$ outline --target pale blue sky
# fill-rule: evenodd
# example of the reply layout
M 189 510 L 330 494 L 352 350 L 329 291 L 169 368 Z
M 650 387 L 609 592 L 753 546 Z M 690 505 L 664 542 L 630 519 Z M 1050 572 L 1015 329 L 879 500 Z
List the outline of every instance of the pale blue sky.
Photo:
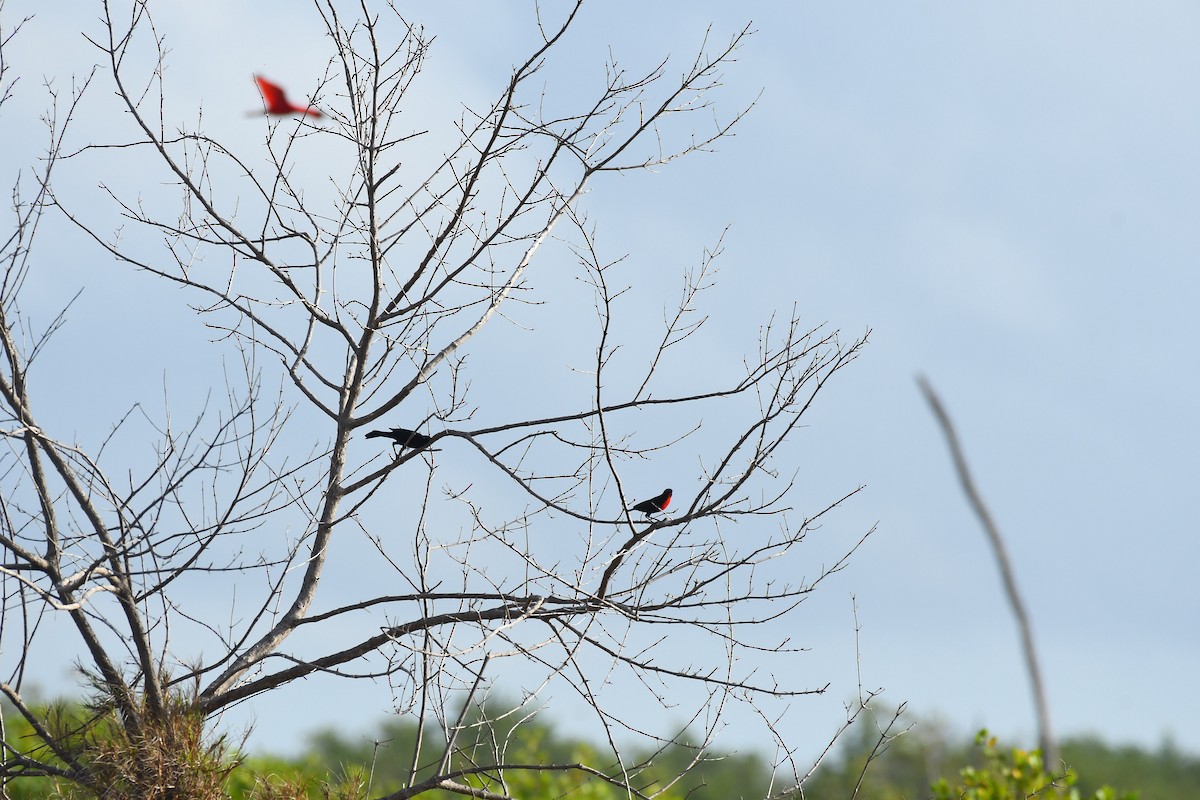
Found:
M 796 636 L 814 649 L 805 683 L 833 682 L 827 698 L 797 702 L 789 730 L 804 746 L 817 747 L 855 690 L 852 593 L 858 598 L 864 682 L 922 715 L 944 717 L 965 732 L 981 725 L 1032 741 L 1034 722 L 1014 627 L 987 546 L 956 485 L 944 444 L 914 385 L 914 374 L 925 373 L 940 391 L 1008 545 L 1033 619 L 1056 730 L 1061 735 L 1095 732 L 1115 741 L 1155 744 L 1168 732 L 1185 748 L 1200 752 L 1192 678 L 1200 672 L 1200 607 L 1194 579 L 1199 390 L 1196 369 L 1200 186 L 1200 9 L 1190 3 L 848 3 L 597 2 L 571 34 L 572 71 L 552 77 L 558 92 L 596 85 L 609 46 L 634 72 L 670 53 L 683 64 L 711 21 L 720 40 L 752 20 L 755 31 L 717 98 L 726 114 L 764 90 L 758 106 L 717 153 L 684 160 L 657 173 L 601 181 L 585 201 L 606 251 L 674 292 L 680 275 L 729 224 L 717 290 L 709 297 L 716 359 L 753 345 L 749 332 L 774 309 L 797 305 L 806 319 L 855 334 L 874 329 L 867 354 L 835 381 L 793 450 L 803 486 L 798 501 L 815 507 L 862 482 L 868 489 L 821 532 L 841 542 L 878 523 L 878 532 L 810 607 Z M 165 5 L 157 19 L 169 45 L 170 117 L 192 120 L 201 104 L 210 133 L 251 149 L 263 128 L 244 114 L 259 103 L 249 76 L 258 71 L 300 87 L 316 85 L 330 51 L 318 21 L 287 3 Z M 107 328 L 115 360 L 75 363 L 65 347 L 49 355 L 62 396 L 78 395 L 77 380 L 100 385 L 131 362 L 161 360 L 156 330 L 181 324 L 178 300 L 118 273 L 66 233 L 52 241 L 30 292 L 51 307 L 66 284 L 88 287 L 64 342 Z M 495 95 L 529 39 L 529 4 L 414 2 L 403 7 L 438 37 L 412 111 L 444 122 L 460 105 Z M 33 118 L 46 105 L 38 76 L 80 74 L 93 57 L 77 32 L 95 29 L 93 4 L 76 0 L 38 14 L 10 55 L 23 79 L 0 136 L 4 181 L 42 142 Z M 288 749 L 305 732 L 337 719 L 347 700 L 326 705 L 284 696 L 235 713 L 257 716 L 255 743 Z M 119 137 L 122 124 L 102 74 L 85 122 L 97 136 Z M 128 401 L 96 389 L 80 426 L 104 426 Z M 96 174 L 68 176 L 66 202 L 97 203 Z M 128 393 L 162 396 L 163 373 L 158 368 L 122 381 Z M 131 292 L 149 316 L 140 322 L 112 320 Z M 200 362 L 172 383 L 183 393 L 208 373 Z M 758 740 L 733 724 L 724 741 L 750 747 Z M 42 4 L 16 2 L 5 9 L 10 19 Z M 648 296 L 646 314 L 660 316 L 661 303 Z M 202 354 L 203 330 L 188 332 Z

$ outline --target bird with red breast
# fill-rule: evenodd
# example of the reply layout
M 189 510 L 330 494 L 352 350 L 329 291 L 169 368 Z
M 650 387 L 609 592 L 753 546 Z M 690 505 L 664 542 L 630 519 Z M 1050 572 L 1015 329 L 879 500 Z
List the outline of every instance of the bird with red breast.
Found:
M 667 488 L 659 495 L 655 497 L 636 504 L 627 510 L 634 511 L 642 512 L 648 517 L 666 510 L 670 503 L 673 493 L 672 489 Z
M 313 106 L 301 106 L 290 103 L 282 87 L 256 74 L 254 79 L 258 86 L 264 102 L 266 114 L 280 116 L 296 113 L 312 116 L 318 118 L 323 116 L 322 112 Z

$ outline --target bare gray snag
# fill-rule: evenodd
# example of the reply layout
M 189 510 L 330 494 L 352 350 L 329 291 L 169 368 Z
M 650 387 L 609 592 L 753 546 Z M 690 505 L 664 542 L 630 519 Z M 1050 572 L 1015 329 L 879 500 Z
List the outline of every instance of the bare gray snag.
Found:
M 979 520 L 992 547 L 1002 579 L 1006 595 L 1020 632 L 1023 653 L 1030 680 L 1039 730 L 1039 741 L 1045 763 L 1053 767 L 1058 761 L 1057 745 L 1050 722 L 1048 705 L 1042 680 L 1029 618 L 1015 580 L 1015 576 L 1001 533 L 979 492 L 971 475 L 954 427 L 938 396 L 926 378 L 919 376 L 918 383 L 946 438 L 959 479 L 969 503 Z
M 701 47 L 677 74 L 663 63 L 640 75 L 608 63 L 599 89 L 546 102 L 537 78 L 564 59 L 583 4 L 540 10 L 538 45 L 519 59 L 487 107 L 465 110 L 432 166 L 409 156 L 428 135 L 403 116 L 409 91 L 421 79 L 432 39 L 393 8 L 315 1 L 311 14 L 331 42 L 329 63 L 317 91 L 324 119 L 268 119 L 262 145 L 240 152 L 197 126 L 170 132 L 163 116 L 168 50 L 146 2 L 101 2 L 102 29 L 90 38 L 128 126 L 126 140 L 97 142 L 71 125 L 73 104 L 51 119 L 52 143 L 29 192 L 20 184 L 14 229 L 0 251 L 0 433 L 0 583 L 3 592 L 0 690 L 46 747 L 36 752 L 5 734 L 0 782 L 40 775 L 138 798 L 164 782 L 171 754 L 209 753 L 215 786 L 224 773 L 210 723 L 223 710 L 267 692 L 306 694 L 305 677 L 381 682 L 388 696 L 365 714 L 394 709 L 441 738 L 417 745 L 400 799 L 437 789 L 483 797 L 509 797 L 505 776 L 532 769 L 582 772 L 639 796 L 636 765 L 621 754 L 626 735 L 669 747 L 647 720 L 612 712 L 603 696 L 607 682 L 641 687 L 664 710 L 688 702 L 700 760 L 731 703 L 752 707 L 770 730 L 788 700 L 825 690 L 792 681 L 787 659 L 801 648 L 769 630 L 846 562 L 865 536 L 852 539 L 832 564 L 814 573 L 792 566 L 810 532 L 858 489 L 804 514 L 788 505 L 793 483 L 783 449 L 833 375 L 853 361 L 866 341 L 803 325 L 794 309 L 761 325 L 757 349 L 737 364 L 709 363 L 690 390 L 674 391 L 667 355 L 681 363 L 704 352 L 702 306 L 720 244 L 684 276 L 682 294 L 649 345 L 626 336 L 629 273 L 604 252 L 579 202 L 585 191 L 611 191 L 613 173 L 651 170 L 717 143 L 743 115 L 713 116 L 711 96 L 749 29 Z M 35 330 L 20 310 L 36 232 L 48 218 L 86 234 L 100 257 L 178 290 L 180 316 L 198 314 L 227 358 L 226 378 L 189 424 L 140 402 L 100 432 L 43 425 L 30 368 L 67 317 Z M 540 291 L 534 266 L 551 242 L 564 243 L 593 299 L 594 332 L 575 315 L 569 332 L 546 330 L 544 338 L 574 345 L 589 380 L 557 388 L 551 413 L 478 397 L 472 382 L 488 372 L 468 359 L 504 317 Z M 518 684 L 523 697 L 499 714 L 524 718 L 543 694 L 574 692 L 617 755 L 598 764 L 504 764 L 502 740 L 487 760 L 462 755 L 463 714 L 502 676 Z M 46 621 L 62 619 L 75 639 L 62 657 L 81 656 L 109 741 L 125 744 L 98 769 L 87 741 L 63 731 L 26 697 L 28 653 L 46 654 Z M 652 458 L 667 464 L 684 445 L 701 453 L 699 473 L 665 516 L 646 525 L 623 512 L 648 487 L 628 487 L 632 466 Z M 123 219 L 118 233 L 89 204 L 52 191 L 54 174 L 72 162 L 110 169 L 109 204 Z M 179 194 L 149 202 L 120 188 L 121 163 L 148 165 Z M 399 424 L 430 438 L 411 447 L 364 435 Z M 536 347 L 505 353 L 500 367 L 521 375 L 540 355 Z M 780 783 L 809 774 L 781 746 Z M 314 163 L 328 165 L 328 192 L 301 176 Z M 756 672 L 738 661 L 750 652 L 778 666 Z M 667 633 L 705 646 L 668 648 Z

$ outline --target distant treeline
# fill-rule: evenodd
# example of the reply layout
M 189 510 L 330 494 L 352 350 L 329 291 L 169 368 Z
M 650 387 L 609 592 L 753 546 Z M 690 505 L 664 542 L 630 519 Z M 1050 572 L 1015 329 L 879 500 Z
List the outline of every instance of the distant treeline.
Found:
M 871 800 L 974 797 L 1018 797 L 1035 792 L 1039 798 L 1067 797 L 1154 800 L 1200 800 L 1200 756 L 1182 753 L 1168 740 L 1156 749 L 1109 745 L 1097 737 L 1073 738 L 1061 742 L 1062 764 L 1042 766 L 1037 752 L 1003 746 L 982 734 L 974 740 L 950 733 L 938 723 L 918 723 L 879 749 L 879 730 L 860 720 L 803 786 L 804 798 L 852 798 Z M 392 719 L 370 733 L 323 732 L 312 737 L 301 755 L 239 754 L 229 746 L 222 793 L 234 800 L 297 800 L 301 798 L 367 798 L 383 796 L 420 781 L 443 756 L 444 737 L 427 730 L 419 743 L 414 723 Z M 683 739 L 659 750 L 627 753 L 611 767 L 635 777 L 634 785 L 662 800 L 726 800 L 780 795 L 792 787 L 791 772 L 772 774 L 770 759 L 757 753 L 699 755 L 692 745 Z M 503 749 L 502 763 L 531 765 L 596 763 L 603 747 L 559 734 L 550 723 L 538 718 L 507 730 L 490 726 L 466 727 L 459 736 L 456 762 L 471 763 L 473 751 Z M 526 800 L 572 797 L 605 800 L 627 798 L 626 793 L 588 772 L 511 769 L 486 788 Z M 57 793 L 53 778 L 17 778 L 4 789 L 11 800 L 34 800 L 72 796 Z M 26 752 L 37 751 L 32 729 L 20 719 L 6 712 L 4 730 L 7 745 Z M 79 706 L 58 704 L 57 718 L 81 721 L 96 713 Z M 434 789 L 419 796 L 430 800 L 461 796 Z M 419 745 L 421 752 L 415 773 L 410 766 Z

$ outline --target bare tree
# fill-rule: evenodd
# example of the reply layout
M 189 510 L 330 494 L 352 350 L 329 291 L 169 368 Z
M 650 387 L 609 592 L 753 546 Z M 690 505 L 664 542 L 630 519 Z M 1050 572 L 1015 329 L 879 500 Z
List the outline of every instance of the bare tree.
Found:
M 863 540 L 856 536 L 840 558 L 807 576 L 794 560 L 811 529 L 857 489 L 797 518 L 788 504 L 794 478 L 779 454 L 831 377 L 854 359 L 865 341 L 802 325 L 795 311 L 762 324 L 757 351 L 736 364 L 709 362 L 678 392 L 668 363 L 702 359 L 702 306 L 720 244 L 684 275 L 681 297 L 652 343 L 621 333 L 629 287 L 619 257 L 605 256 L 580 200 L 614 173 L 652 170 L 725 138 L 745 111 L 720 119 L 710 97 L 749 29 L 716 44 L 709 36 L 679 74 L 665 62 L 640 75 L 609 62 L 599 90 L 547 96 L 538 80 L 568 46 L 582 3 L 537 15 L 540 44 L 518 62 L 491 105 L 465 110 L 439 159 L 424 171 L 412 156 L 430 134 L 407 125 L 405 100 L 421 74 L 432 39 L 394 11 L 329 0 L 313 3 L 333 53 L 315 99 L 327 117 L 273 119 L 258 150 L 240 153 L 197 128 L 170 131 L 164 118 L 166 48 L 148 2 L 102 3 L 102 33 L 90 38 L 134 132 L 124 141 L 70 143 L 71 105 L 49 118 L 51 140 L 30 195 L 17 186 L 13 233 L 4 244 L 0 310 L 4 452 L 0 457 L 4 696 L 42 740 L 38 749 L 5 738 L 0 780 L 46 774 L 106 796 L 202 796 L 164 779 L 170 752 L 195 752 L 219 712 L 267 692 L 304 692 L 295 684 L 310 676 L 387 682 L 390 707 L 440 735 L 409 753 L 412 781 L 392 799 L 439 789 L 479 797 L 508 797 L 506 776 L 521 770 L 570 770 L 652 797 L 620 747 L 630 734 L 655 739 L 651 724 L 613 709 L 603 693 L 607 683 L 639 685 L 665 709 L 698 692 L 684 723 L 700 727 L 699 760 L 729 705 L 743 702 L 774 721 L 773 705 L 824 689 L 744 667 L 742 656 L 785 659 L 800 643 L 771 639 L 765 627 L 793 611 Z M 233 366 L 191 425 L 137 403 L 103 435 L 55 431 L 39 417 L 30 369 L 67 316 L 37 330 L 19 303 L 40 219 L 51 213 L 82 230 L 112 260 L 179 289 Z M 501 677 L 520 687 L 518 720 L 551 688 L 579 694 L 617 755 L 615 764 L 505 764 L 503 743 L 460 759 L 465 712 Z M 587 379 L 545 391 L 522 375 L 557 370 L 532 347 L 485 349 L 498 321 L 530 302 L 549 302 L 530 268 L 551 244 L 571 257 L 594 298 L 593 309 L 545 335 L 577 346 Z M 94 689 L 96 716 L 68 730 L 23 696 L 28 661 L 60 618 Z M 54 170 L 87 159 L 118 171 L 123 160 L 154 165 L 179 192 L 173 207 L 108 190 L 124 221 L 118 233 L 51 187 Z M 670 512 L 642 520 L 626 509 L 660 488 L 628 485 L 629 468 L 651 458 L 679 466 L 677 451 L 699 458 L 693 491 L 677 491 Z M 512 377 L 506 391 L 540 401 L 479 404 L 473 352 L 484 352 Z M 399 424 L 430 437 L 389 446 L 363 434 Z M 338 555 L 362 558 L 352 585 L 329 583 Z M 319 153 L 332 192 L 313 186 L 299 166 Z M 152 460 L 128 455 L 130 441 L 157 441 Z M 449 459 L 472 477 L 439 478 Z

